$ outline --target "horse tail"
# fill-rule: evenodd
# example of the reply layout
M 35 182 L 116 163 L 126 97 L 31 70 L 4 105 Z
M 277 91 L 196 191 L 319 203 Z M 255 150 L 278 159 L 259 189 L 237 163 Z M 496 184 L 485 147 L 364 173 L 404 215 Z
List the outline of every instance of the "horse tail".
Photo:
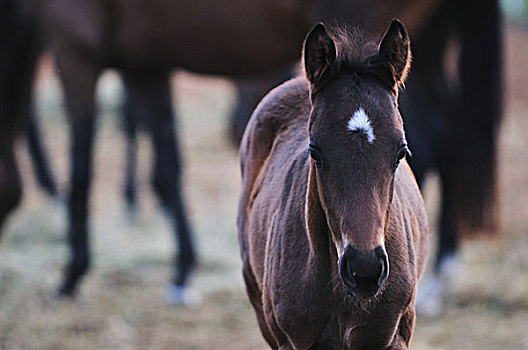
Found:
M 451 208 L 455 214 L 454 223 L 462 236 L 481 234 L 495 234 L 499 228 L 497 177 L 497 139 L 502 113 L 502 24 L 498 0 L 455 0 L 458 4 L 459 10 L 456 22 L 461 41 L 459 64 L 460 104 L 457 108 L 460 115 L 453 125 L 453 138 L 455 153 L 451 155 L 453 163 L 453 191 L 458 194 L 458 199 L 452 203 L 455 207 Z

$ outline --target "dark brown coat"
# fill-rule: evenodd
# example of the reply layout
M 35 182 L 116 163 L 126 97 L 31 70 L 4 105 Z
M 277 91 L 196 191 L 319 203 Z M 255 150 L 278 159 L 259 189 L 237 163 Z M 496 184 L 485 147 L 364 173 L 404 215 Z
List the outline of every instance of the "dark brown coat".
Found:
M 257 107 L 246 130 L 241 146 L 242 190 L 238 219 L 239 239 L 247 291 L 264 337 L 273 348 L 345 348 L 360 349 L 407 348 L 414 323 L 414 298 L 417 280 L 423 269 L 427 251 L 427 221 L 422 199 L 411 171 L 404 159 L 395 171 L 389 170 L 398 150 L 392 151 L 392 142 L 404 136 L 400 117 L 396 107 L 397 88 L 405 78 L 409 63 L 408 39 L 404 27 L 394 22 L 381 44 L 379 54 L 371 44 L 346 43 L 346 33 L 334 33 L 331 41 L 322 26 L 315 27 L 306 39 L 304 57 L 307 76 L 289 81 L 270 92 Z M 364 251 L 374 249 L 378 244 L 387 252 L 390 269 L 387 278 L 375 294 L 367 297 L 349 291 L 342 280 L 340 265 L 348 246 Z M 377 138 L 371 144 L 359 133 L 351 133 L 345 129 L 347 119 L 360 106 L 368 112 Z M 314 156 L 312 148 L 316 141 L 321 154 Z M 332 51 L 334 40 L 338 47 L 336 58 Z

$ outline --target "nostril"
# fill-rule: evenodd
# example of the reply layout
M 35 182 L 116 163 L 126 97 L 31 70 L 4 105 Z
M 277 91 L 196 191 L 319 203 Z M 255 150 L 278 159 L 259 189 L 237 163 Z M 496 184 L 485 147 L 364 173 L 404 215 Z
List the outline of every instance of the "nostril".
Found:
M 384 249 L 380 246 L 368 252 L 358 251 L 349 246 L 345 251 L 338 261 L 339 273 L 341 279 L 348 291 L 356 295 L 366 296 L 375 294 L 387 279 L 389 271 L 388 259 Z
M 381 267 L 381 272 L 380 274 L 377 283 L 380 287 L 385 280 L 385 274 L 386 268 L 385 261 L 381 259 L 379 260 Z
M 353 265 L 350 260 L 347 260 L 347 266 L 349 278 L 350 279 L 349 283 L 350 283 L 352 287 L 356 287 L 357 283 L 356 281 L 357 273 Z
M 347 260 L 347 268 L 348 274 L 352 276 L 352 277 L 356 277 L 356 272 L 353 266 L 353 265 L 350 260 Z
M 379 288 L 384 282 L 385 282 L 388 277 L 389 271 L 389 267 L 388 260 L 387 256 L 383 250 L 380 251 L 382 252 L 377 254 L 379 258 L 379 263 L 381 266 L 381 272 L 378 279 L 377 283 Z
M 350 260 L 344 257 L 340 259 L 340 274 L 341 278 L 346 284 L 349 288 L 355 288 L 357 285 L 355 277 L 356 277 L 356 272 L 353 267 Z

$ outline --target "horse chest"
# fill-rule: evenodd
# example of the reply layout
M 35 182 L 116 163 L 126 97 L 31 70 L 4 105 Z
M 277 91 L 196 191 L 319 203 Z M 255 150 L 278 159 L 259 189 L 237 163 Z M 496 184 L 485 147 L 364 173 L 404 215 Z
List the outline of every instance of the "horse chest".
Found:
M 266 295 L 267 300 L 264 304 L 265 312 L 275 320 L 280 331 L 284 333 L 295 348 L 308 348 L 319 341 L 320 336 L 328 325 L 328 322 L 331 316 L 328 308 L 329 300 L 325 300 L 322 294 L 318 298 L 305 286 L 297 284 L 296 293 L 292 293 L 293 289 L 285 288 L 293 286 L 283 286 Z M 271 332 L 276 333 L 272 326 Z
M 328 284 L 317 282 L 318 271 L 312 269 L 306 262 L 304 249 L 288 243 L 283 235 L 277 235 L 271 234 L 268 244 L 271 251 L 277 251 L 273 254 L 268 253 L 266 257 L 263 288 L 264 310 L 269 318 L 276 320 L 278 328 L 283 332 L 300 348 L 307 347 L 314 343 L 325 327 L 330 316 L 328 312 L 328 307 L 330 300 L 331 291 L 327 288 Z M 272 326 L 271 331 L 275 333 Z
M 268 318 L 275 320 L 278 329 L 286 334 L 288 340 L 295 348 L 302 349 L 317 345 L 325 348 L 348 349 L 362 348 L 366 344 L 381 348 L 391 343 L 398 328 L 402 316 L 406 311 L 412 299 L 412 293 L 408 292 L 409 288 L 399 288 L 410 283 L 408 276 L 394 273 L 386 289 L 375 302 L 363 303 L 355 303 L 345 297 L 345 292 L 337 293 L 329 276 L 324 275 L 323 269 L 307 272 L 309 267 L 304 272 L 291 268 L 299 265 L 284 258 L 285 257 L 267 260 L 271 267 L 265 274 L 264 289 L 264 310 Z M 337 300 L 343 300 L 342 304 Z

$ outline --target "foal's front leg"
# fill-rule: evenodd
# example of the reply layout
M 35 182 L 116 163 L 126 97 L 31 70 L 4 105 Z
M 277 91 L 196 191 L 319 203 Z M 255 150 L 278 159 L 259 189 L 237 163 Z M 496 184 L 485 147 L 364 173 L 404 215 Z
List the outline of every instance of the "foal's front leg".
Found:
M 414 302 L 409 305 L 407 310 L 402 316 L 400 320 L 397 332 L 394 338 L 392 343 L 388 349 L 395 350 L 405 350 L 409 348 L 409 343 L 412 335 L 412 331 L 414 327 L 415 317 Z
M 91 168 L 94 125 L 94 89 L 99 69 L 90 63 L 80 58 L 67 49 L 63 52 L 58 49 L 57 58 L 58 64 L 64 88 L 71 129 L 71 158 L 69 208 L 68 216 L 69 220 L 68 235 L 68 241 L 70 249 L 70 257 L 65 272 L 63 281 L 58 291 L 59 296 L 73 296 L 80 278 L 86 273 L 90 264 L 90 256 L 87 221 L 89 213 L 88 208 L 89 191 L 91 182 Z

